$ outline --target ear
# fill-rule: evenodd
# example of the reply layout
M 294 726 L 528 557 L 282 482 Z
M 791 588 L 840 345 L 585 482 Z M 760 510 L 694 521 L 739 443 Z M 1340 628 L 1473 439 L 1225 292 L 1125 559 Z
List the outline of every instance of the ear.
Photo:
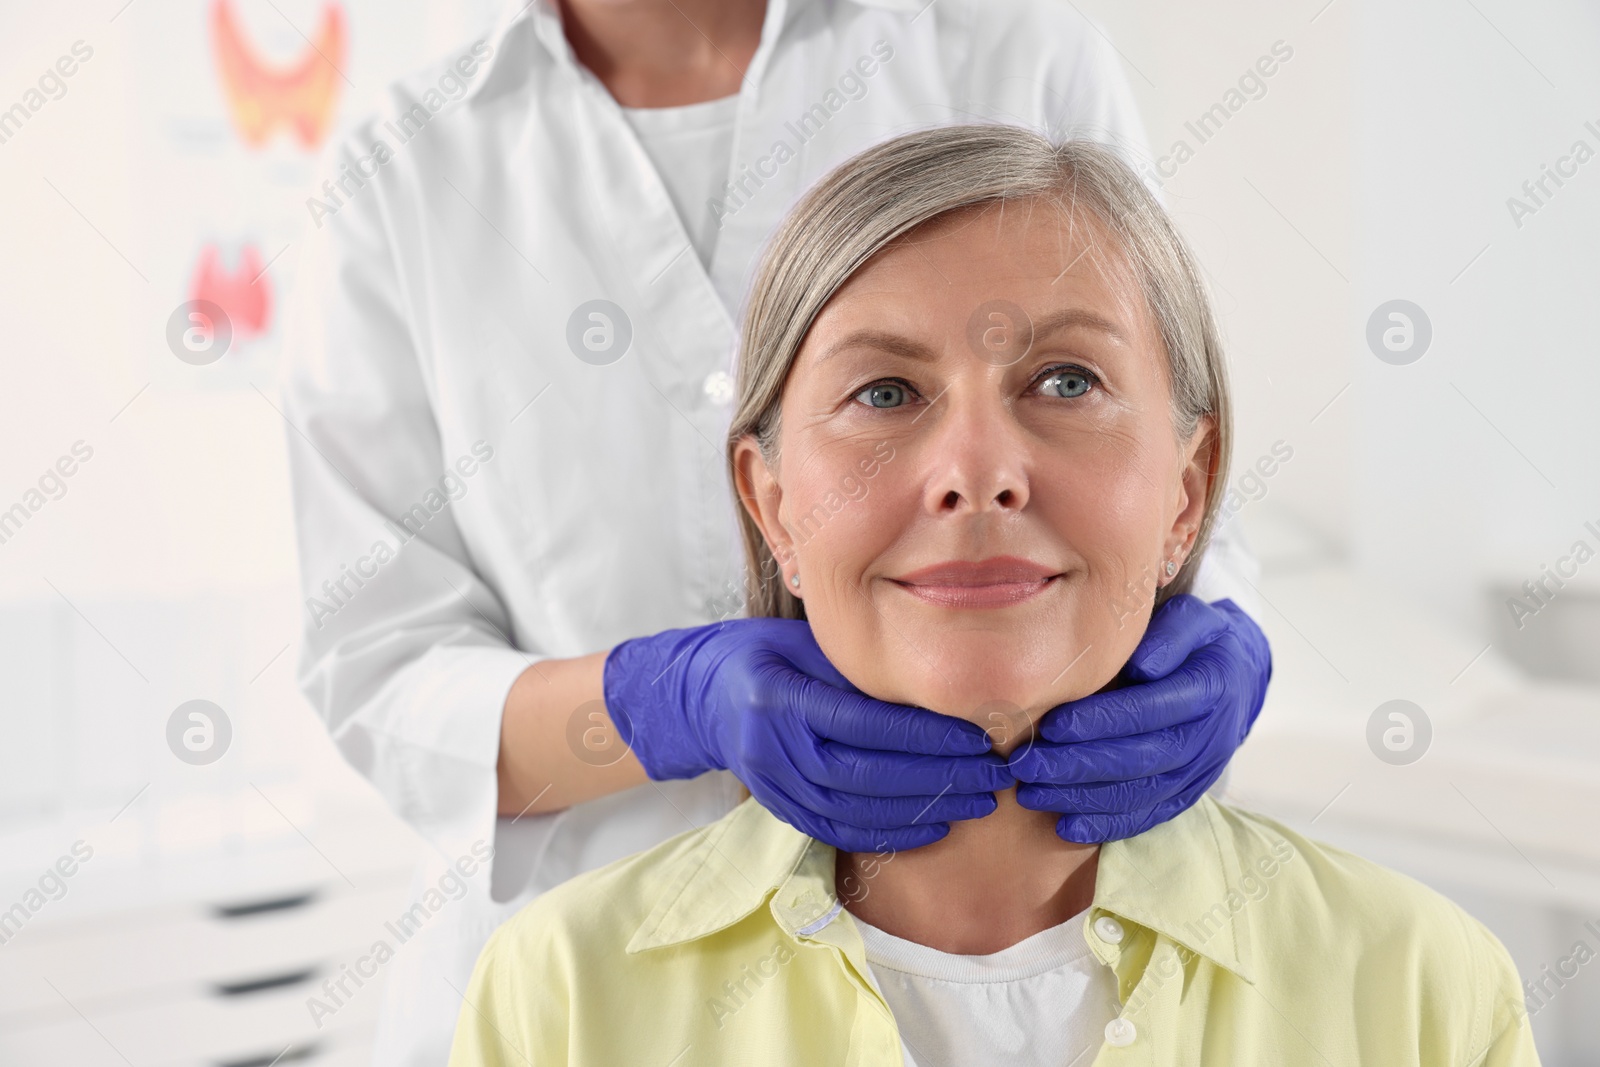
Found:
M 735 486 L 741 504 L 754 522 L 782 571 L 782 583 L 793 595 L 799 595 L 789 581 L 794 573 L 794 542 L 780 520 L 782 490 L 775 473 L 767 464 L 753 435 L 746 434 L 735 443 L 733 459 Z
M 1213 482 L 1218 475 L 1215 469 L 1218 455 L 1218 439 L 1213 418 L 1203 415 L 1189 441 L 1181 447 L 1180 456 L 1182 462 L 1173 524 L 1166 538 L 1164 559 L 1175 561 L 1180 569 L 1185 564 L 1200 530 Z

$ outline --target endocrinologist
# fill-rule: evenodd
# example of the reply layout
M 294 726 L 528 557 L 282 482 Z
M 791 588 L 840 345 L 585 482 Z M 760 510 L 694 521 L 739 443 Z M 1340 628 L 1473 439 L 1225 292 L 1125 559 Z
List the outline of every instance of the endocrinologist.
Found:
M 1100 140 L 1142 159 L 1145 139 L 1114 49 L 1071 5 L 1048 0 L 516 0 L 490 38 L 391 88 L 382 112 L 344 141 L 332 165 L 356 173 L 304 252 L 282 379 L 306 616 L 299 682 L 344 756 L 432 847 L 416 878 L 406 940 L 389 945 L 375 1063 L 442 1065 L 477 952 L 497 925 L 531 897 L 577 874 L 721 817 L 741 799 L 741 783 L 778 817 L 844 850 L 912 849 L 942 837 L 951 820 L 983 817 L 1014 780 L 979 727 L 861 697 L 822 658 L 804 621 L 742 618 L 742 553 L 721 452 L 731 416 L 735 318 L 760 249 L 787 208 L 836 162 L 913 127 L 991 119 Z M 1246 558 L 1224 529 L 1192 591 L 1162 606 L 1145 640 L 1147 671 L 1115 690 L 1051 712 L 1037 745 L 1061 744 L 1060 780 L 1037 783 L 1071 841 L 1131 836 L 1182 811 L 1217 780 L 1260 709 L 1271 665 L 1263 635 L 1227 597 L 1243 594 Z M 838 492 L 839 508 L 895 473 L 892 454 Z M 405 142 L 374 153 L 385 126 L 418 112 Z M 470 86 L 443 111 L 424 103 L 443 79 Z M 1094 716 L 1095 700 L 1116 701 L 1117 716 Z M 1120 723 L 1115 737 L 1087 728 L 1100 719 Z

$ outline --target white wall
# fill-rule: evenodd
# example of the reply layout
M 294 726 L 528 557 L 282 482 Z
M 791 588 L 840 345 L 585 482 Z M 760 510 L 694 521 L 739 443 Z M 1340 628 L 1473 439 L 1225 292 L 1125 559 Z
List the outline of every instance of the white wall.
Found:
M 1490 575 L 1534 576 L 1582 533 L 1582 521 L 1600 519 L 1600 470 L 1596 470 L 1600 359 L 1593 313 L 1600 284 L 1600 158 L 1588 164 L 1518 229 L 1505 202 L 1581 138 L 1600 157 L 1600 75 L 1594 59 L 1600 39 L 1600 8 L 1580 2 L 1458 4 L 1422 1 L 1363 6 L 1356 39 L 1359 201 L 1360 309 L 1402 294 L 1425 306 L 1435 323 L 1435 346 L 1419 364 L 1397 369 L 1362 360 L 1358 465 L 1363 489 L 1356 528 L 1359 557 L 1373 571 L 1447 609 L 1470 610 L 1472 587 Z
M 1267 481 L 1266 500 L 1311 524 L 1333 548 L 1346 549 L 1353 538 L 1351 437 L 1356 407 L 1342 390 L 1353 379 L 1357 356 L 1350 331 L 1356 314 L 1352 70 L 1351 3 L 1336 3 L 1318 15 L 1316 6 L 1267 3 L 1188 4 L 1152 2 L 1137 4 L 1098 3 L 1089 8 L 1125 54 L 1155 155 L 1160 157 L 1181 140 L 1195 152 L 1165 184 L 1170 208 L 1179 219 L 1210 277 L 1229 347 L 1238 406 L 1236 461 L 1248 466 L 1281 440 L 1294 450 L 1293 458 Z M 1274 73 L 1233 100 L 1243 104 L 1203 143 L 1188 126 L 1228 95 L 1263 56 Z M 1290 58 L 1276 62 L 1274 46 Z
M 1281 508 L 1364 570 L 1483 633 L 1490 632 L 1482 586 L 1494 580 L 1535 578 L 1600 516 L 1599 343 L 1592 319 L 1600 273 L 1594 242 L 1600 231 L 1600 9 L 1580 2 L 1354 3 L 1151 3 L 1088 5 L 1124 54 L 1157 153 L 1182 137 L 1198 149 L 1168 185 L 1172 204 L 1213 278 L 1231 347 L 1240 402 L 1238 456 L 1249 462 L 1280 437 L 1295 448 L 1295 458 L 1270 483 L 1270 506 L 1247 509 L 1245 523 Z M 1433 322 L 1434 342 L 1419 362 L 1406 366 L 1384 365 L 1365 346 L 1366 319 L 1379 304 L 1397 297 L 1418 303 Z M 1281 39 L 1295 53 L 1209 142 L 1202 144 L 1183 127 L 1219 99 L 1255 59 Z M 1597 155 L 1517 226 L 1505 202 L 1582 138 Z M 1282 517 L 1256 533 L 1272 538 Z

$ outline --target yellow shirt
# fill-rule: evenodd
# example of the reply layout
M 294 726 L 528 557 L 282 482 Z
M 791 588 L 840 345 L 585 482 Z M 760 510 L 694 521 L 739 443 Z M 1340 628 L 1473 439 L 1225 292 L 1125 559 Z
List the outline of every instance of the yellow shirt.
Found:
M 1094 955 L 1117 975 L 1122 1012 L 1107 1028 L 1095 1067 L 1126 1065 L 1485 1067 L 1538 1064 L 1516 970 L 1497 938 L 1452 902 L 1406 877 L 1208 797 L 1176 818 L 1136 837 L 1103 845 L 1084 935 Z M 887 1067 L 901 1064 L 901 1044 L 893 1018 L 871 983 L 859 931 L 835 894 L 835 853 L 747 800 L 725 819 L 573 880 L 532 902 L 492 935 L 478 962 L 459 1015 L 451 1067 L 693 1067 L 725 1064 L 740 1067 Z

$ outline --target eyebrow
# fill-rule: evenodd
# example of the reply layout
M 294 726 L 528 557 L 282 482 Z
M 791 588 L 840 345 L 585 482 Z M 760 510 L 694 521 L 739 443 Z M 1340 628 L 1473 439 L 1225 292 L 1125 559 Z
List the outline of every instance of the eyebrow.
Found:
M 876 329 L 856 330 L 830 345 L 817 359 L 819 364 L 849 348 L 868 347 L 913 360 L 930 361 L 936 357 L 933 350 L 920 341 L 898 334 Z M 1130 342 L 1124 331 L 1115 322 L 1087 308 L 1067 308 L 1051 313 L 1034 323 L 1032 342 L 1036 344 L 1058 333 L 1073 329 L 1088 329 L 1105 334 L 1120 344 L 1126 345 Z
M 1034 327 L 1034 341 L 1074 328 L 1082 328 L 1104 333 L 1120 344 L 1128 344 L 1130 339 L 1116 322 L 1088 309 L 1082 308 L 1070 308 L 1057 311 L 1040 320 Z

